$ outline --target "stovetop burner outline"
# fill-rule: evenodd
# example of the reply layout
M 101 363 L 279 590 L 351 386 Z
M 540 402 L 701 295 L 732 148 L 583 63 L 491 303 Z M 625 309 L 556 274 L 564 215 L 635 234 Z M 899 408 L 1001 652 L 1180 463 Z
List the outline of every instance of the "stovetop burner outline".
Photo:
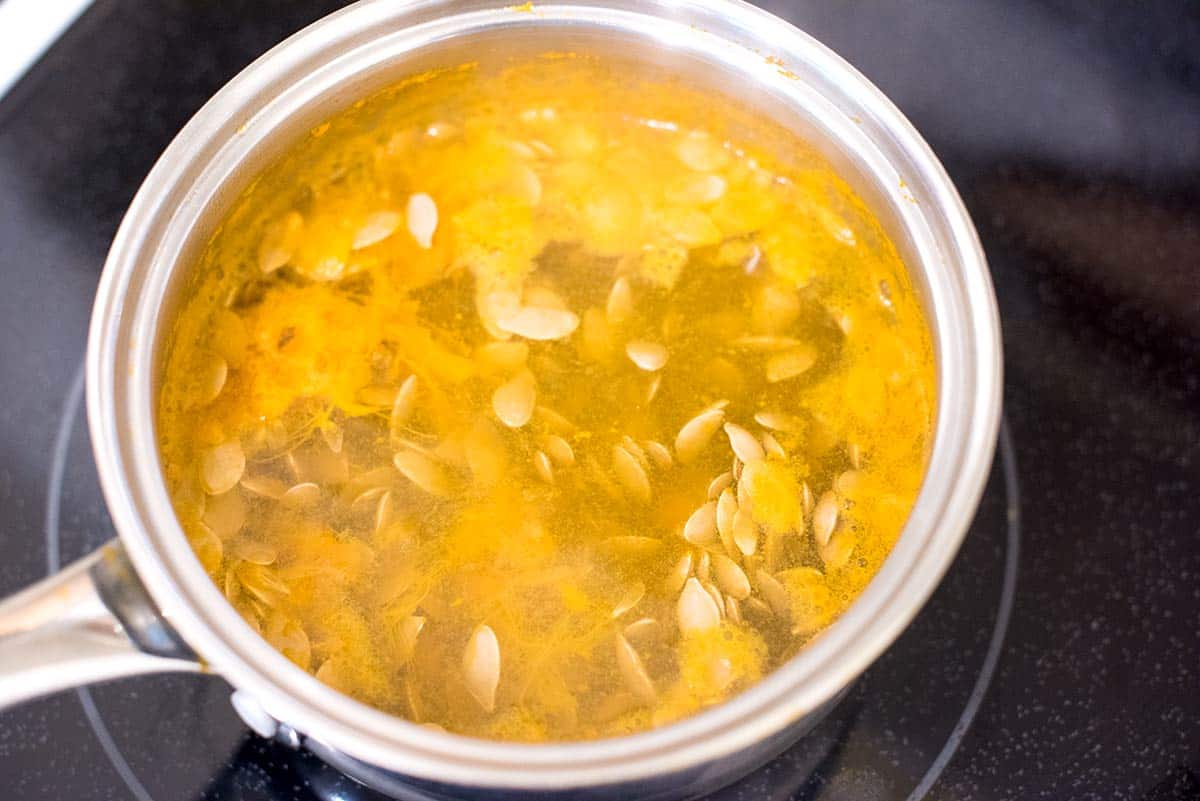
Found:
M 1016 457 L 1007 418 L 1002 418 L 996 457 L 1000 462 L 1005 497 L 1006 527 L 1003 575 L 995 619 L 986 651 L 963 709 L 945 742 L 905 801 L 922 801 L 934 786 L 963 741 L 986 695 L 1002 652 L 1013 608 L 1018 574 L 1021 530 L 1020 496 Z M 62 492 L 70 444 L 83 399 L 85 384 L 85 371 L 82 363 L 76 372 L 62 407 L 60 421 L 54 439 L 48 482 L 44 529 L 48 574 L 61 569 L 61 549 L 60 528 Z M 110 731 L 88 687 L 74 690 L 86 720 L 105 755 L 136 801 L 157 801 L 139 778 Z M 802 782 L 787 792 L 804 792 L 809 782 Z

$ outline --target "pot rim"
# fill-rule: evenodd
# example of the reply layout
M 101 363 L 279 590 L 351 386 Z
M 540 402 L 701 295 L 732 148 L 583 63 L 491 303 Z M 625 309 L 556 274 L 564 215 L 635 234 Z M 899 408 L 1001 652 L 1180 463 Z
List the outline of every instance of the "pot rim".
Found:
M 923 139 L 882 93 L 832 51 L 782 20 L 738 0 L 570 0 L 525 12 L 488 0 L 365 0 L 316 22 L 268 52 L 230 81 L 185 126 L 146 178 L 117 232 L 101 278 L 91 323 L 87 360 L 88 416 L 103 492 L 130 558 L 164 616 L 215 671 L 258 700 L 271 715 L 338 750 L 379 767 L 434 781 L 471 786 L 547 789 L 609 784 L 676 772 L 741 751 L 784 730 L 849 685 L 905 628 L 939 582 L 962 542 L 989 473 L 1001 411 L 1001 358 L 998 314 L 983 251 L 965 208 L 944 170 Z M 845 613 L 799 654 L 751 688 L 722 704 L 669 726 L 622 737 L 584 742 L 529 744 L 488 741 L 432 731 L 346 698 L 298 668 L 259 638 L 225 600 L 197 562 L 173 513 L 159 464 L 154 428 L 154 370 L 160 308 L 191 226 L 233 168 L 283 122 L 298 97 L 322 95 L 386 57 L 483 29 L 577 24 L 611 26 L 628 36 L 701 51 L 788 100 L 821 113 L 820 125 L 876 180 L 912 240 L 920 261 L 908 269 L 926 275 L 928 312 L 938 354 L 938 416 L 925 480 L 908 522 L 881 570 Z M 765 61 L 762 53 L 777 55 L 783 65 Z

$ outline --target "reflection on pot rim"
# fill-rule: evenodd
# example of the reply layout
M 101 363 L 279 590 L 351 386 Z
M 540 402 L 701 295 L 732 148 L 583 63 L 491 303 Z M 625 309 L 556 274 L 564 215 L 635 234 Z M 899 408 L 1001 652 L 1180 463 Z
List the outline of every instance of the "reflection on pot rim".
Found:
M 965 210 L 937 160 L 896 109 L 855 71 L 819 44 L 769 14 L 730 0 L 698 0 L 683 6 L 664 0 L 614 0 L 603 8 L 571 3 L 518 11 L 476 1 L 435 0 L 404 6 L 376 0 L 347 8 L 296 35 L 248 68 L 207 104 L 178 136 L 144 183 L 117 235 L 102 279 L 92 323 L 88 362 L 89 420 L 106 499 L 129 555 L 164 615 L 215 671 L 260 700 L 269 712 L 334 749 L 387 770 L 458 785 L 549 789 L 626 782 L 688 770 L 718 759 L 729 778 L 774 754 L 812 724 L 812 714 L 855 678 L 907 625 L 947 568 L 969 523 L 989 469 L 999 417 L 1000 367 L 998 322 L 984 258 Z M 741 696 L 694 718 L 651 732 L 604 741 L 532 746 L 473 740 L 435 733 L 358 704 L 324 687 L 259 640 L 224 601 L 195 560 L 173 514 L 159 470 L 152 420 L 160 320 L 184 285 L 180 269 L 206 220 L 275 152 L 271 144 L 400 74 L 454 58 L 453 51 L 543 36 L 598 46 L 620 40 L 629 54 L 661 61 L 717 86 L 732 81 L 746 101 L 796 126 L 832 160 L 886 222 L 922 289 L 939 359 L 939 417 L 927 479 L 908 524 L 882 571 L 846 614 L 804 652 Z

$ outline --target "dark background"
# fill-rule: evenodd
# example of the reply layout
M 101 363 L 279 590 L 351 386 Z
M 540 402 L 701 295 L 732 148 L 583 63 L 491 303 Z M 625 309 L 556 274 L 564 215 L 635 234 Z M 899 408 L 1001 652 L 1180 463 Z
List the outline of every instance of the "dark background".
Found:
M 1200 799 L 1200 3 L 989 2 L 912 2 L 764 2 L 836 50 L 884 90 L 923 132 L 950 171 L 976 222 L 993 270 L 1004 329 L 1007 416 L 1019 466 L 1023 535 L 1015 609 L 994 681 L 964 741 L 929 796 L 938 799 Z M 0 489 L 0 593 L 9 593 L 46 571 L 43 531 L 50 452 L 62 407 L 83 350 L 90 301 L 106 249 L 141 179 L 180 127 L 217 88 L 268 47 L 341 4 L 300 0 L 99 0 L 0 105 Z M 130 798 L 102 753 L 73 695 L 61 695 L 0 715 L 0 785 L 8 798 Z M 934 638 L 920 646 L 940 662 L 979 661 L 979 644 Z M 251 744 L 250 776 L 278 798 L 293 792 L 267 781 L 275 751 Z M 181 706 L 154 713 L 183 736 L 206 723 L 178 713 Z M 909 675 L 904 680 L 936 701 L 940 678 Z M 821 798 L 886 798 L 887 793 L 838 791 L 836 782 Z M 210 790 L 212 798 L 258 798 L 249 790 Z M 90 530 L 90 506 L 63 524 Z M 974 560 L 1001 559 L 1001 550 L 980 547 Z M 135 701 L 150 681 L 121 691 Z M 946 732 L 922 748 L 936 752 Z M 86 467 L 86 446 L 72 457 Z

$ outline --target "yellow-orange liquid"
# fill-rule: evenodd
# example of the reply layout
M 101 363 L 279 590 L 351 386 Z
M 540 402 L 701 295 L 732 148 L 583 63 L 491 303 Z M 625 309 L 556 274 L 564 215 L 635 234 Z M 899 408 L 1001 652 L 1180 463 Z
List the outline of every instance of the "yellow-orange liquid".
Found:
M 601 63 L 557 54 L 490 72 L 471 66 L 417 77 L 350 108 L 314 130 L 242 193 L 204 251 L 168 349 L 158 422 L 165 471 L 179 518 L 207 570 L 248 622 L 295 663 L 356 698 L 409 719 L 483 737 L 530 741 L 594 738 L 637 731 L 691 714 L 743 689 L 786 660 L 842 612 L 876 572 L 899 533 L 920 486 L 935 408 L 933 357 L 927 327 L 902 263 L 873 216 L 804 142 L 722 100 L 670 83 L 641 83 Z

